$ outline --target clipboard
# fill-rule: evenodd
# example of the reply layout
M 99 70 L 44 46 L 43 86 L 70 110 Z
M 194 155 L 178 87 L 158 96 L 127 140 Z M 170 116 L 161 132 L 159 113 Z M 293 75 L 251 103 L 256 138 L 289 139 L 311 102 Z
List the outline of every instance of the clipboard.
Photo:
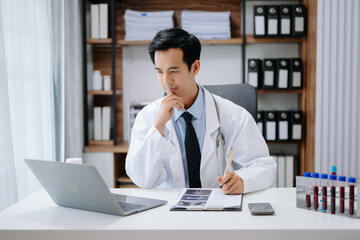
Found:
M 225 195 L 220 188 L 184 188 L 180 193 L 174 205 L 173 204 L 169 211 L 242 211 L 242 194 L 236 195 Z

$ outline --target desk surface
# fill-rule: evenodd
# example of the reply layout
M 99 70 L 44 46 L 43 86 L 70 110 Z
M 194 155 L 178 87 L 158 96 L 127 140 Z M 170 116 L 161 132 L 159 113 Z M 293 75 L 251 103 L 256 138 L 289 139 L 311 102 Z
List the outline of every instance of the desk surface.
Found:
M 169 212 L 170 207 L 175 201 L 181 189 L 112 189 L 113 192 L 137 196 L 164 199 L 168 200 L 168 204 L 163 206 L 129 216 L 122 217 L 61 207 L 55 205 L 47 193 L 42 189 L 4 210 L 0 214 L 0 239 L 47 239 L 50 235 L 52 239 L 98 239 L 112 239 L 121 237 L 121 239 L 204 239 L 225 239 L 242 236 L 248 239 L 290 239 L 323 239 L 359 239 L 360 233 L 360 219 L 354 219 L 295 208 L 296 194 L 294 188 L 272 188 L 266 190 L 243 195 L 243 210 L 239 212 Z M 272 216 L 252 216 L 247 205 L 252 202 L 271 202 L 276 214 Z

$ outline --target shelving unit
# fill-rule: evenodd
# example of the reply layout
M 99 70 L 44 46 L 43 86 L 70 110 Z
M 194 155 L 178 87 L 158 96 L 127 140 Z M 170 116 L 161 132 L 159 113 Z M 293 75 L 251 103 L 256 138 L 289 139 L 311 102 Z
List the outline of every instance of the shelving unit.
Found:
M 90 2 L 106 2 L 110 4 L 109 19 L 111 38 L 105 39 L 86 39 L 86 8 L 87 0 L 83 0 L 83 21 L 84 83 L 84 152 L 114 152 L 114 186 L 117 186 L 117 179 L 125 174 L 124 167 L 125 160 L 128 149 L 128 143 L 123 141 L 123 118 L 127 117 L 123 115 L 122 90 L 122 47 L 127 46 L 148 45 L 151 40 L 129 41 L 124 40 L 125 32 L 124 13 L 127 8 L 138 11 L 156 11 L 175 10 L 174 21 L 176 27 L 180 27 L 180 14 L 182 10 L 223 11 L 230 11 L 231 31 L 231 39 L 221 40 L 201 40 L 201 45 L 241 45 L 242 51 L 242 79 L 238 82 L 245 82 L 246 50 L 247 44 L 286 43 L 300 43 L 300 51 L 299 56 L 303 58 L 304 72 L 304 80 L 303 89 L 297 90 L 257 90 L 258 94 L 270 94 L 293 93 L 301 95 L 299 107 L 305 114 L 303 141 L 274 142 L 268 144 L 297 144 L 301 146 L 300 155 L 301 171 L 312 170 L 314 163 L 314 122 L 315 108 L 314 104 L 315 98 L 315 88 L 314 88 L 316 53 L 313 48 L 316 43 L 316 9 L 317 1 L 302 0 L 308 10 L 308 32 L 306 37 L 294 38 L 255 38 L 251 35 L 245 34 L 245 9 L 245 1 L 239 0 L 211 0 L 207 1 L 195 0 L 149 0 L 95 1 Z M 94 97 L 94 105 L 111 105 L 113 112 L 113 141 L 103 142 L 89 140 L 88 118 L 89 120 L 88 101 L 89 96 Z M 94 69 L 101 69 L 107 75 L 116 76 L 112 80 L 112 91 L 90 91 L 87 86 L 88 78 L 86 73 L 87 65 L 87 44 L 91 46 L 93 58 Z

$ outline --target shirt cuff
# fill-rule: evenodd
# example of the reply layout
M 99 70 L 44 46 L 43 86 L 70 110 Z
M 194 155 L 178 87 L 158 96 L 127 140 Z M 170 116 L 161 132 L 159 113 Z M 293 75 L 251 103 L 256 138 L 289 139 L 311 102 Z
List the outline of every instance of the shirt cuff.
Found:
M 157 143 L 156 146 L 160 149 L 168 154 L 172 154 L 175 150 L 176 151 L 175 143 L 170 139 L 170 131 L 164 127 L 164 136 L 160 134 L 160 132 L 154 127 L 156 126 L 152 126 L 148 132 L 146 137 L 149 137 L 153 139 Z
M 250 176 L 249 176 L 245 173 L 241 171 L 235 171 L 236 174 L 242 179 L 244 187 L 244 189 L 243 193 L 247 193 L 251 192 L 250 180 Z

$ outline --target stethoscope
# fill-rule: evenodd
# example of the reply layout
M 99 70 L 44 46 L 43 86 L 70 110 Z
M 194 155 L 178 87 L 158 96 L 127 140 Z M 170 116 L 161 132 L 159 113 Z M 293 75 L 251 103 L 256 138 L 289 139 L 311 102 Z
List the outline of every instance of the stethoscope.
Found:
M 226 162 L 223 162 L 221 158 L 219 160 L 219 147 L 222 151 L 223 156 L 226 156 L 224 155 L 225 151 L 225 139 L 220 127 L 220 116 L 218 106 L 214 97 L 210 92 L 211 97 L 212 96 L 215 106 L 217 117 L 219 124 L 219 126 L 217 130 L 216 143 L 216 153 L 218 161 L 218 175 L 221 176 L 222 176 L 223 171 L 223 167 L 225 163 Z

